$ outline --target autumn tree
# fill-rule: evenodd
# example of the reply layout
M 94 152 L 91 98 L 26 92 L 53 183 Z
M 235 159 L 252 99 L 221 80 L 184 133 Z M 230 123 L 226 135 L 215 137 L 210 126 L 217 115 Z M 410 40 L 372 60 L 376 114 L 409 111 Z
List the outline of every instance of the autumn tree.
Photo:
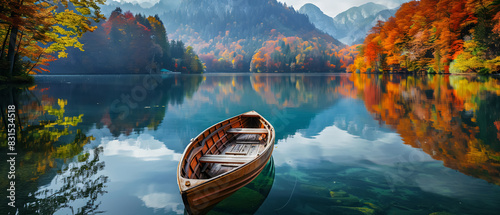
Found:
M 203 66 L 197 55 L 194 52 L 192 47 L 190 46 L 189 45 L 186 49 L 184 56 L 184 60 L 183 61 L 186 66 L 190 68 L 191 69 L 186 72 L 192 71 L 195 72 L 201 71 L 203 70 Z
M 338 54 L 340 53 L 347 54 L 345 48 L 344 50 L 326 41 L 321 38 L 315 37 L 309 40 L 305 40 L 299 37 L 282 37 L 278 39 L 266 41 L 263 45 L 252 57 L 250 68 L 250 72 L 338 72 L 347 67 L 343 62 L 344 60 L 348 60 L 349 56 L 344 59 Z
M 382 70 L 438 73 L 459 72 L 498 72 L 500 68 L 500 26 L 499 22 L 500 0 L 461 0 L 457 1 L 447 0 L 422 0 L 420 1 L 411 1 L 402 5 L 393 18 L 374 27 L 366 38 L 362 47 L 362 51 L 358 58 L 364 58 L 353 60 L 356 64 L 349 70 L 372 71 L 368 68 L 375 68 L 375 72 L 381 70 L 377 67 L 382 66 Z
M 159 56 L 155 56 L 155 61 L 159 62 L 163 62 L 161 66 L 167 67 L 171 66 L 171 63 L 169 59 L 171 58 L 171 53 L 169 52 L 170 46 L 164 24 L 160 19 L 158 15 L 154 15 L 156 16 L 151 16 L 147 17 L 147 23 L 144 24 L 150 24 L 150 28 L 153 33 L 151 34 L 155 35 L 153 39 L 155 43 L 159 45 L 162 51 Z
M 181 40 L 176 40 L 169 41 L 167 35 L 164 24 L 157 15 L 147 17 L 141 14 L 134 14 L 129 11 L 123 11 L 118 7 L 110 14 L 108 19 L 95 31 L 91 34 L 85 34 L 81 39 L 82 44 L 86 46 L 86 52 L 81 52 L 76 49 L 69 49 L 68 52 L 73 56 L 69 59 L 63 59 L 56 62 L 51 65 L 51 69 L 55 72 L 65 71 L 67 67 L 74 68 L 71 72 L 85 74 L 148 73 L 159 72 L 163 69 L 187 73 L 200 73 L 204 71 L 204 67 L 192 48 L 189 51 Z
M 2 41 L 2 46 L 0 56 L 0 60 L 2 67 L 1 75 L 10 77 L 31 72 L 38 64 L 45 65 L 49 61 L 53 60 L 52 54 L 57 54 L 58 58 L 68 57 L 66 51 L 67 47 L 73 47 L 83 50 L 83 46 L 79 39 L 85 32 L 94 31 L 97 26 L 91 26 L 91 21 L 98 22 L 105 18 L 100 12 L 99 4 L 104 4 L 104 0 L 88 0 L 84 1 L 72 0 L 57 0 L 53 1 L 33 0 L 3 0 L 0 9 L 0 37 Z M 39 72 L 46 70 L 42 68 Z

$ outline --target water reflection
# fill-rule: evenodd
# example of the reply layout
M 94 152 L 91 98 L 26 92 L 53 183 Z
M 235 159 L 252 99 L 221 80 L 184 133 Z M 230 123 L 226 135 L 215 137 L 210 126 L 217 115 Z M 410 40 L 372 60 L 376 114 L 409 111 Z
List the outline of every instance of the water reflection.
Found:
M 105 212 L 100 210 L 100 197 L 105 194 L 108 180 L 107 176 L 100 174 L 105 167 L 105 163 L 98 158 L 102 152 L 102 148 L 97 148 L 77 157 L 79 159 L 71 163 L 60 173 L 54 178 L 50 185 L 41 187 L 34 195 L 36 197 L 36 201 L 26 203 L 26 209 L 21 213 L 32 214 L 52 214 L 56 213 L 63 214 L 93 214 Z
M 315 135 L 310 136 L 305 134 L 316 132 L 316 127 L 299 131 L 285 139 L 279 140 L 273 154 L 276 163 L 276 175 L 275 184 L 268 198 L 275 201 L 266 201 L 257 212 L 264 213 L 275 212 L 279 214 L 302 213 L 335 214 L 339 213 L 368 214 L 389 213 L 400 214 L 429 214 L 437 212 L 446 212 L 456 214 L 493 214 L 499 208 L 494 197 L 500 194 L 499 187 L 478 179 L 471 178 L 451 169 L 444 167 L 440 161 L 436 161 L 425 152 L 406 145 L 399 134 L 388 128 L 378 127 L 371 129 L 372 134 L 364 138 L 363 133 L 336 126 L 337 122 L 332 120 Z M 360 119 L 364 119 L 369 127 L 379 122 L 367 119 L 371 114 L 364 108 L 364 103 L 343 99 L 330 108 L 321 112 L 311 121 L 311 125 L 322 124 L 325 118 L 342 120 L 349 124 L 355 124 Z M 348 110 L 360 111 L 353 117 Z
M 103 187 L 107 180 L 104 176 L 94 179 L 90 178 L 105 166 L 99 161 L 97 150 L 91 157 L 90 152 L 84 150 L 84 146 L 91 142 L 94 137 L 85 135 L 77 126 L 82 122 L 84 115 L 71 116 L 66 113 L 67 100 L 44 96 L 40 99 L 26 88 L 8 87 L 0 90 L 0 94 L 4 98 L 1 102 L 2 112 L 0 130 L 6 131 L 7 124 L 6 107 L 12 104 L 16 106 L 16 117 L 15 122 L 17 142 L 15 146 L 16 174 L 15 173 L 16 205 L 19 213 L 26 214 L 40 213 L 51 214 L 59 209 L 71 207 L 68 204 L 77 200 L 82 201 L 88 199 L 86 206 L 73 208 L 74 211 L 86 213 L 97 211 L 100 204 L 96 204 L 96 199 L 105 192 Z M 38 191 L 38 186 L 43 184 L 52 177 L 63 177 L 62 182 L 63 186 L 56 191 Z M 9 153 L 7 145 L 7 132 L 2 132 L 0 140 L 2 154 Z M 15 213 L 14 209 L 8 206 L 4 197 L 0 207 L 3 211 Z M 3 188 L 10 182 L 6 177 L 0 180 Z M 1 166 L 1 171 L 7 172 L 9 166 L 3 162 Z M 67 166 L 66 161 L 78 163 L 78 167 L 70 164 L 71 168 Z M 76 183 L 80 186 L 75 189 Z
M 181 76 L 163 77 L 159 75 L 125 75 L 121 76 L 105 75 L 100 76 L 61 76 L 57 77 L 49 76 L 42 76 L 37 79 L 37 85 L 35 89 L 39 91 L 41 95 L 50 95 L 57 98 L 66 98 L 68 102 L 74 112 L 84 113 L 86 117 L 84 124 L 88 129 L 94 125 L 98 128 L 107 127 L 115 137 L 123 133 L 129 134 L 133 131 L 138 132 L 145 128 L 156 129 L 162 121 L 167 110 L 168 105 L 182 104 L 183 100 L 190 97 L 197 89 L 201 81 L 201 76 Z
M 428 75 L 420 77 L 406 76 L 381 76 L 356 74 L 351 77 L 357 97 L 364 99 L 366 109 L 378 120 L 396 130 L 401 136 L 404 143 L 416 148 L 420 148 L 434 159 L 443 161 L 446 166 L 472 176 L 500 185 L 500 141 L 497 137 L 498 130 L 495 125 L 496 121 L 500 120 L 498 109 L 500 90 L 500 81 L 491 77 Z
M 273 153 L 274 165 L 270 175 L 261 174 L 264 182 L 256 180 L 215 207 L 213 213 L 317 213 L 322 214 L 345 213 L 404 213 L 427 214 L 435 212 L 447 212 L 459 214 L 493 214 L 500 209 L 496 201 L 500 193 L 500 98 L 500 83 L 496 78 L 468 76 L 396 76 L 360 75 L 226 75 L 149 77 L 139 76 L 43 76 L 37 77 L 37 86 L 30 88 L 3 87 L 0 91 L 2 112 L 0 130 L 5 132 L 6 105 L 16 103 L 19 117 L 18 172 L 19 191 L 16 195 L 23 215 L 38 211 L 65 215 L 70 210 L 93 213 L 103 211 L 107 214 L 183 214 L 184 208 L 175 179 L 178 161 L 190 138 L 222 119 L 250 110 L 256 110 L 272 123 L 276 130 L 276 147 Z M 86 184 L 73 193 L 62 188 L 80 182 Z M 6 133 L 1 131 L 1 154 L 6 154 Z M 9 211 L 5 197 L 0 203 L 0 211 Z M 251 194 L 257 196 L 241 204 L 240 198 Z M 0 166 L 0 172 L 6 172 L 8 166 L 4 161 Z M 9 181 L 0 177 L 0 183 L 4 188 Z M 70 200 L 60 202 L 59 196 L 69 196 Z

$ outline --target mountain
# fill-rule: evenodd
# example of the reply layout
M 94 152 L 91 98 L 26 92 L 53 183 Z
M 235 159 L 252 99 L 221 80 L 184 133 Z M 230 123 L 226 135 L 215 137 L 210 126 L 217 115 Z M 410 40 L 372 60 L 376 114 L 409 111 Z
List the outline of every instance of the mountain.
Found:
M 176 10 L 179 6 L 182 0 L 161 0 L 157 3 L 153 4 L 149 2 L 138 3 L 137 1 L 133 2 L 128 2 L 122 1 L 120 2 L 112 0 L 108 0 L 105 5 L 101 6 L 101 10 L 103 14 L 107 15 L 112 13 L 118 6 L 125 12 L 130 11 L 136 14 L 142 14 L 148 16 L 153 16 L 156 14 L 161 14 L 172 11 Z
M 338 38 L 345 43 L 350 44 L 357 42 L 361 39 L 361 43 L 364 38 L 365 38 L 368 31 L 376 24 L 378 20 L 385 21 L 390 17 L 394 15 L 397 10 L 395 9 L 389 9 L 382 5 L 377 4 L 373 3 L 368 3 L 357 7 L 353 7 L 344 12 L 337 15 L 334 19 L 334 24 L 338 33 L 334 37 Z
M 325 14 L 315 5 L 311 3 L 307 3 L 299 9 L 299 12 L 308 16 L 310 21 L 319 29 L 333 36 L 337 30 L 334 24 L 334 19 L 331 17 Z
M 353 7 L 339 14 L 334 19 L 326 15 L 316 6 L 310 3 L 306 4 L 299 9 L 299 12 L 307 15 L 313 24 L 319 29 L 329 34 L 333 37 L 338 39 L 342 42 L 349 45 L 362 43 L 369 30 L 374 26 L 375 26 L 378 20 L 385 21 L 390 17 L 394 15 L 397 9 L 388 9 L 386 6 L 369 2 L 358 7 Z
M 347 65 L 354 59 L 345 45 L 330 35 L 316 28 L 305 15 L 277 0 L 161 0 L 148 9 L 145 4 L 112 1 L 102 7 L 102 12 L 106 15 L 119 8 L 124 12 L 128 11 L 145 16 L 157 16 L 165 21 L 165 29 L 169 40 L 182 40 L 186 46 L 191 46 L 203 62 L 207 72 L 337 72 L 344 72 Z
M 317 29 L 306 16 L 276 0 L 183 0 L 177 10 L 159 15 L 163 20 L 170 20 L 165 24 L 170 39 L 179 39 L 191 46 L 205 63 L 208 71 L 239 71 L 270 72 L 312 72 L 339 71 L 341 64 L 340 58 L 334 52 L 344 45 L 333 37 Z

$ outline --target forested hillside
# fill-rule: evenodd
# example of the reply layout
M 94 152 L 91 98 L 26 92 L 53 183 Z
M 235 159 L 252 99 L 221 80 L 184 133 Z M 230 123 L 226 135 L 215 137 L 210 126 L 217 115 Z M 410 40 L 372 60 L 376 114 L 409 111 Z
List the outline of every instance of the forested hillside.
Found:
M 359 47 L 360 53 L 349 71 L 356 72 L 372 72 L 387 71 L 402 72 L 461 73 L 465 72 L 484 73 L 500 72 L 500 0 L 423 0 L 421 1 L 413 1 L 403 4 L 394 17 L 385 22 L 381 22 L 371 30 L 371 34 L 366 37 L 363 45 Z
M 88 74 L 133 73 L 142 73 L 157 72 L 164 69 L 186 73 L 198 73 L 202 72 L 204 68 L 201 62 L 192 47 L 186 47 L 182 41 L 169 41 L 163 23 L 158 16 L 144 16 L 140 14 L 135 15 L 128 11 L 123 13 L 120 8 L 116 8 L 111 14 L 105 23 L 101 25 L 92 33 L 84 35 L 81 40 L 85 51 L 81 52 L 80 50 L 76 49 L 69 50 L 71 58 L 61 59 L 51 64 L 50 69 L 56 73 Z M 71 71 L 66 70 L 71 67 Z
M 343 60 L 337 53 L 343 46 L 340 42 L 315 28 L 305 15 L 299 13 L 292 8 L 275 0 L 255 0 L 251 1 L 233 0 L 184 0 L 176 11 L 159 15 L 163 20 L 167 20 L 166 28 L 171 38 L 179 39 L 192 46 L 206 65 L 208 71 L 222 72 L 227 71 L 278 72 L 313 72 L 346 71 L 341 68 Z

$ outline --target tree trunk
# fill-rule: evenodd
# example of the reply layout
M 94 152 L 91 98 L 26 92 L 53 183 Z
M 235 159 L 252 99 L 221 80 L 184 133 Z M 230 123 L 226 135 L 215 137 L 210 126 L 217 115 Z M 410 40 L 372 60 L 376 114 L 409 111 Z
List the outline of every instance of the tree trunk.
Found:
M 4 39 L 1 50 L 0 51 L 1 51 L 0 55 L 0 59 L 3 59 L 6 42 L 10 33 L 11 29 L 11 27 L 10 25 Z
M 15 50 L 17 39 L 18 27 L 14 25 L 13 24 L 10 37 L 9 46 L 8 52 L 7 59 L 9 63 L 10 64 L 9 69 L 8 77 L 12 77 L 14 65 L 15 55 L 16 48 Z
M 19 56 L 19 51 L 21 44 L 24 34 L 21 30 L 21 33 L 18 44 L 17 44 L 15 53 L 14 60 L 18 58 Z

